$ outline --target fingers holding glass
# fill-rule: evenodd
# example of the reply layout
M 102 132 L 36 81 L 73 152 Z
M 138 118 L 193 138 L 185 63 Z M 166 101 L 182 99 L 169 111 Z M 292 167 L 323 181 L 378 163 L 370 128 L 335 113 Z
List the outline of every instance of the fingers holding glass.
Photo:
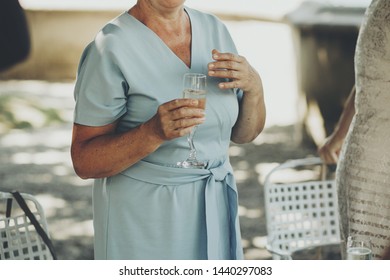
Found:
M 199 108 L 199 104 L 198 100 L 192 99 L 177 99 L 168 102 L 164 104 L 160 105 L 156 114 L 150 121 L 151 129 L 158 137 L 164 141 L 169 140 L 183 136 L 189 133 L 193 127 L 200 124 L 204 122 L 205 116 L 204 109 Z

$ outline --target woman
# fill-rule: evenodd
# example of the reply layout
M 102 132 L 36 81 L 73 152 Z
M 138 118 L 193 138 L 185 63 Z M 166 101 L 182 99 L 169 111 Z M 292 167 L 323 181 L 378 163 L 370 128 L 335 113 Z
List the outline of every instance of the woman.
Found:
M 351 93 L 337 127 L 318 152 L 327 163 L 335 163 L 338 159 L 338 154 L 341 147 L 341 152 L 336 175 L 336 181 L 339 191 L 342 239 L 346 241 L 347 235 L 362 235 L 371 237 L 374 258 L 381 259 L 390 241 L 390 111 L 389 107 L 390 97 L 390 2 L 386 0 L 373 0 L 366 12 L 365 19 L 361 27 L 356 49 L 355 62 L 356 85 Z
M 184 0 L 139 0 L 132 8 L 109 23 L 98 33 L 94 41 L 88 45 L 81 59 L 75 91 L 76 104 L 71 153 L 76 173 L 83 178 L 95 178 L 93 194 L 95 241 L 95 259 L 243 259 L 237 210 L 237 191 L 228 157 L 229 140 L 243 144 L 254 139 L 263 130 L 265 119 L 265 109 L 261 78 L 242 56 L 237 55 L 234 44 L 225 26 L 215 17 L 183 6 Z M 207 103 L 205 110 L 198 107 L 198 101 L 193 99 L 182 99 L 182 76 L 188 72 L 208 74 Z M 208 162 L 206 169 L 193 169 L 177 168 L 176 163 L 185 159 L 189 151 L 186 136 L 195 125 L 199 125 L 195 138 L 198 158 Z

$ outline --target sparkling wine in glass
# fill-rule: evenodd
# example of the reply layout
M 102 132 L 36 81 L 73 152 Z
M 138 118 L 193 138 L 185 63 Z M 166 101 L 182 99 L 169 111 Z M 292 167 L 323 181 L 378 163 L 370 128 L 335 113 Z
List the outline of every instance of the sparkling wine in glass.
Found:
M 369 239 L 370 238 L 366 238 L 355 236 L 349 236 L 348 238 L 347 245 L 347 249 L 346 256 L 348 260 L 371 260 L 372 258 L 372 254 L 371 243 Z
M 199 108 L 205 108 L 206 102 L 206 75 L 197 73 L 186 73 L 183 78 L 183 98 L 190 98 L 199 100 Z M 194 143 L 194 137 L 197 126 L 195 126 L 187 136 L 187 140 L 189 145 L 190 150 L 188 158 L 184 161 L 177 163 L 177 166 L 184 168 L 196 168 L 201 169 L 205 167 L 206 163 L 197 160 L 197 155 L 196 149 Z

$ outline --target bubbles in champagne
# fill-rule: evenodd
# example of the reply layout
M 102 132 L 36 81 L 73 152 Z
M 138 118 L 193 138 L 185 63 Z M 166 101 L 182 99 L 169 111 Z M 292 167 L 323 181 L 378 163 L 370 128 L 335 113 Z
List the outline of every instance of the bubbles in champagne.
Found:
M 183 97 L 186 98 L 198 99 L 199 101 L 199 107 L 201 108 L 205 108 L 206 102 L 206 90 L 201 90 L 185 89 L 183 93 Z

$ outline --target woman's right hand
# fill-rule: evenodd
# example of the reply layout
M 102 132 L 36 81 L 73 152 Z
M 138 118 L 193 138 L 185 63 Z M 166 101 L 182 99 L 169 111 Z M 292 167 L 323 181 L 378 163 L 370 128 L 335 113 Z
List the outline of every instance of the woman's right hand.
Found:
M 342 145 L 342 141 L 338 141 L 334 138 L 336 137 L 332 135 L 325 139 L 325 143 L 318 149 L 318 153 L 321 159 L 327 164 L 337 164 L 339 157 L 340 152 Z
M 149 128 L 151 133 L 158 137 L 161 141 L 165 141 L 184 136 L 189 133 L 193 127 L 202 123 L 205 121 L 205 110 L 199 107 L 199 101 L 196 99 L 175 99 L 159 106 L 156 114 L 148 121 L 144 124 Z

